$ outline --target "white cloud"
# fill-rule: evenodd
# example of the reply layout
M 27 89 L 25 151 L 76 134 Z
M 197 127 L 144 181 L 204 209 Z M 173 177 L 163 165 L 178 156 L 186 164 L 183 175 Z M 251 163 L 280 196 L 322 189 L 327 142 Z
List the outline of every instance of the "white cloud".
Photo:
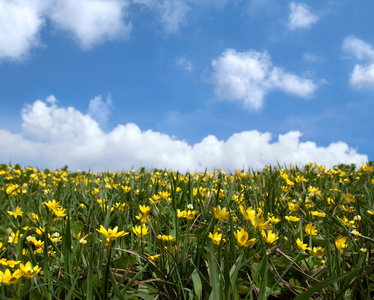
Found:
M 293 1 L 294 2 L 291 2 L 289 6 L 290 8 L 290 12 L 288 26 L 291 30 L 298 29 L 303 29 L 310 28 L 310 26 L 318 21 L 318 16 L 310 11 L 309 7 L 305 4 L 301 3 L 297 3 Z
M 13 1 L 0 1 L 0 59 L 22 60 L 26 56 L 31 48 L 40 45 L 39 37 L 39 33 L 45 21 L 42 14 L 43 8 L 40 1 L 19 0 Z
M 219 8 L 223 8 L 228 1 L 229 0 L 203 0 L 205 1 L 197 0 L 133 0 L 134 3 L 146 6 L 148 8 L 156 14 L 161 25 L 163 29 L 166 33 L 177 33 L 181 27 L 187 24 L 189 20 L 193 18 L 190 13 L 193 11 L 195 15 L 205 8 L 209 8 L 214 7 Z
M 194 71 L 193 70 L 193 67 L 192 62 L 186 59 L 186 57 L 179 57 L 176 60 L 177 67 L 178 66 L 182 67 L 185 71 L 190 72 Z
M 48 19 L 55 27 L 67 32 L 75 39 L 82 48 L 88 49 L 107 40 L 127 37 L 131 31 L 132 25 L 124 23 L 129 3 L 129 0 L 53 0 L 49 1 L 39 0 L 14 0 L 10 1 L 0 1 L 0 59 L 22 60 L 29 52 L 33 47 L 41 45 L 40 36 L 40 32 Z
M 82 48 L 87 49 L 105 41 L 128 36 L 132 28 L 131 24 L 124 24 L 124 20 L 129 3 L 128 0 L 82 0 L 78 1 L 74 0 L 54 0 L 54 4 L 50 6 L 49 16 L 56 27 L 71 33 L 78 42 Z
M 251 109 L 260 109 L 263 105 L 264 97 L 269 91 L 277 89 L 301 97 L 310 97 L 314 92 L 317 86 L 309 79 L 303 78 L 285 71 L 281 68 L 277 67 L 273 67 L 270 56 L 265 52 L 258 52 L 251 50 L 244 52 L 237 52 L 233 49 L 227 49 L 219 58 L 212 61 L 214 72 L 212 75 L 212 81 L 215 85 L 215 91 L 217 96 L 221 99 L 233 101 L 242 101 L 245 107 Z
M 90 100 L 88 110 L 90 116 L 100 124 L 104 126 L 107 122 L 111 111 L 112 106 L 112 102 L 110 94 L 106 97 L 106 99 L 107 100 L 103 101 L 103 96 L 99 95 Z
M 319 56 L 309 53 L 304 53 L 303 56 L 303 58 L 305 61 L 310 63 L 321 62 L 322 60 Z
M 364 65 L 360 64 L 356 64 L 350 76 L 350 83 L 352 87 L 358 88 L 369 87 L 374 88 L 374 49 L 372 45 L 358 38 L 353 35 L 348 35 L 343 41 L 342 47 L 344 51 L 352 55 L 357 59 L 367 61 Z
M 183 171 L 201 171 L 207 168 L 211 170 L 220 167 L 231 172 L 236 169 L 261 168 L 266 164 L 305 164 L 309 162 L 324 164 L 330 167 L 339 163 L 351 163 L 360 164 L 368 160 L 368 156 L 359 154 L 343 142 L 333 143 L 326 147 L 318 147 L 314 142 L 301 142 L 300 138 L 302 134 L 297 131 L 292 131 L 278 137 L 278 141 L 271 143 L 272 137 L 270 133 L 262 133 L 255 130 L 235 133 L 225 141 L 219 140 L 213 135 L 208 136 L 199 143 L 191 145 L 184 141 L 174 139 L 167 135 L 150 130 L 141 131 L 136 124 L 117 125 L 112 131 L 105 133 L 94 119 L 88 114 L 84 114 L 71 107 L 66 108 L 57 106 L 55 97 L 51 96 L 45 101 L 37 100 L 32 104 L 25 107 L 22 113 L 23 124 L 23 132 L 17 135 L 6 130 L 0 130 L 0 160 L 43 168 L 58 168 L 68 165 L 71 170 L 80 169 L 98 171 L 108 170 L 115 171 L 126 169 L 143 167 L 152 168 L 165 168 Z

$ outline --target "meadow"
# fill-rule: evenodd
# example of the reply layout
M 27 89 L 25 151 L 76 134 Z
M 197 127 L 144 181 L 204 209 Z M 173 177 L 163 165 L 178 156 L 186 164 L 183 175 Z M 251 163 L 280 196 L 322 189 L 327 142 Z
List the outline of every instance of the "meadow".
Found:
M 235 299 L 370 299 L 374 297 L 373 249 L 374 235 L 374 166 L 371 162 L 362 166 L 340 165 L 330 169 L 310 163 L 304 166 L 267 166 L 262 170 L 244 170 L 228 173 L 220 169 L 211 172 L 181 173 L 168 170 L 150 170 L 142 169 L 114 173 L 72 172 L 66 167 L 58 170 L 38 169 L 16 165 L 0 164 L 0 299 Z

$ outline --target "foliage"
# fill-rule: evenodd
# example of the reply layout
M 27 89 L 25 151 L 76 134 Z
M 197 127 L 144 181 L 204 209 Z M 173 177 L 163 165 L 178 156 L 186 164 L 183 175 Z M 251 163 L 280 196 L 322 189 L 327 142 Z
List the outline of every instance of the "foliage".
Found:
M 145 170 L 113 173 L 71 172 L 67 168 L 56 170 L 24 168 L 18 165 L 0 165 L 0 212 L 2 220 L 0 227 L 0 299 L 255 299 L 371 299 L 374 295 L 373 275 L 374 207 L 374 165 L 370 163 L 360 167 L 340 165 L 331 169 L 311 164 L 302 167 L 266 167 L 260 171 L 238 171 L 227 173 L 220 169 L 213 172 L 191 173 L 182 174 L 165 170 Z

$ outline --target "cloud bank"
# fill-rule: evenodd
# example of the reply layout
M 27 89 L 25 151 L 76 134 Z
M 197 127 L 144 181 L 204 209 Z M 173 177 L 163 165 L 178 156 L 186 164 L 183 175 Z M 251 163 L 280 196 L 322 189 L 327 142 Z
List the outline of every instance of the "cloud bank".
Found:
M 280 90 L 293 95 L 304 98 L 311 97 L 317 87 L 310 79 L 303 78 L 291 73 L 285 71 L 281 68 L 273 66 L 269 55 L 265 52 L 259 52 L 252 50 L 245 52 L 238 52 L 234 49 L 228 49 L 222 53 L 220 57 L 212 61 L 212 66 L 214 71 L 211 77 L 212 82 L 215 86 L 215 92 L 218 98 L 231 101 L 241 101 L 247 109 L 260 109 L 263 105 L 265 95 L 272 90 Z
M 135 123 L 120 124 L 107 133 L 102 130 L 97 122 L 88 114 L 84 114 L 72 107 L 58 107 L 55 96 L 49 96 L 46 101 L 37 100 L 33 103 L 24 107 L 22 114 L 22 132 L 17 134 L 4 130 L 0 130 L 0 160 L 4 162 L 19 163 L 26 166 L 32 166 L 40 168 L 60 168 L 66 165 L 72 170 L 80 169 L 85 170 L 102 171 L 106 170 L 115 171 L 127 170 L 140 167 L 169 169 L 183 171 L 202 171 L 206 169 L 211 170 L 221 167 L 229 171 L 237 169 L 261 168 L 268 164 L 304 164 L 311 162 L 332 166 L 339 163 L 351 163 L 360 164 L 368 161 L 368 157 L 357 153 L 355 149 L 342 142 L 333 143 L 326 147 L 319 147 L 313 142 L 300 142 L 301 132 L 293 131 L 278 136 L 277 141 L 273 141 L 270 133 L 262 133 L 255 130 L 235 133 L 225 141 L 211 135 L 204 138 L 201 142 L 191 145 L 184 141 L 175 139 L 165 134 L 150 130 L 142 131 Z M 93 99 L 102 99 L 98 96 Z
M 350 83 L 352 87 L 357 88 L 363 88 L 365 87 L 374 88 L 374 49 L 372 45 L 360 39 L 353 35 L 348 35 L 343 41 L 342 47 L 344 51 L 350 54 L 359 60 L 366 61 L 366 64 L 356 64 L 350 76 Z

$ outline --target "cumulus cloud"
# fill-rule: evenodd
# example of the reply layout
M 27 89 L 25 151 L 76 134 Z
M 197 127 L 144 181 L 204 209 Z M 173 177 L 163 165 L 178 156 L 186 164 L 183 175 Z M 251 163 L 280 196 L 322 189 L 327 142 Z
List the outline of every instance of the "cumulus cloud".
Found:
M 288 26 L 291 30 L 299 29 L 303 29 L 310 28 L 312 24 L 316 23 L 319 19 L 317 15 L 311 12 L 309 8 L 306 4 L 301 3 L 297 3 L 293 1 L 294 2 L 291 2 L 289 6 L 290 10 Z
M 360 39 L 353 35 L 350 35 L 344 38 L 342 47 L 344 51 L 352 55 L 359 60 L 366 61 L 366 64 L 356 64 L 350 76 L 350 83 L 352 87 L 358 88 L 369 87 L 374 88 L 374 49 L 372 45 Z
M 90 100 L 88 110 L 90 116 L 100 124 L 104 126 L 107 122 L 111 111 L 112 106 L 112 102 L 110 94 L 109 94 L 104 101 L 102 96 L 100 95 L 97 96 Z
M 326 147 L 319 147 L 313 142 L 300 142 L 301 132 L 293 131 L 278 136 L 278 140 L 272 143 L 272 135 L 268 133 L 262 133 L 255 130 L 235 133 L 225 141 L 211 135 L 204 138 L 201 142 L 191 145 L 184 141 L 175 139 L 165 134 L 151 130 L 143 131 L 134 123 L 122 124 L 116 126 L 112 131 L 105 133 L 94 119 L 88 114 L 84 114 L 72 107 L 59 107 L 54 96 L 50 96 L 46 101 L 37 100 L 23 109 L 22 113 L 23 125 L 23 131 L 17 135 L 6 130 L 0 130 L 0 160 L 43 168 L 59 168 L 67 165 L 73 170 L 80 169 L 98 171 L 108 170 L 117 171 L 126 169 L 143 167 L 152 168 L 165 168 L 183 171 L 201 171 L 207 168 L 211 170 L 221 167 L 231 172 L 236 169 L 261 168 L 266 164 L 304 164 L 311 162 L 331 166 L 341 163 L 351 163 L 360 164 L 368 160 L 368 156 L 359 154 L 345 143 L 341 142 L 333 143 Z
M 221 99 L 233 101 L 242 101 L 245 107 L 249 109 L 260 109 L 263 105 L 264 98 L 267 93 L 273 90 L 280 90 L 303 98 L 310 97 L 314 92 L 317 86 L 309 79 L 303 78 L 285 71 L 281 68 L 273 66 L 269 55 L 265 52 L 258 52 L 251 50 L 244 52 L 238 52 L 233 49 L 226 49 L 218 59 L 213 59 L 212 64 L 214 71 L 211 77 L 215 88 L 216 95 Z
M 45 21 L 43 14 L 43 7 L 39 1 L 18 0 L 14 1 L 0 1 L 0 59 L 22 60 L 26 56 L 31 48 L 40 45 L 39 33 Z
M 131 24 L 124 24 L 124 20 L 129 3 L 129 0 L 82 0 L 78 1 L 74 0 L 55 0 L 49 11 L 49 16 L 55 26 L 72 34 L 82 48 L 88 49 L 104 41 L 128 36 L 132 28 Z
M 0 59 L 22 60 L 34 46 L 41 45 L 40 37 L 40 33 L 48 19 L 57 28 L 69 33 L 78 43 L 83 49 L 88 49 L 107 40 L 111 40 L 128 36 L 132 27 L 130 23 L 126 24 L 124 22 L 129 4 L 129 0 L 53 0 L 49 1 L 37 0 L 14 0 L 10 1 L 0 1 Z

